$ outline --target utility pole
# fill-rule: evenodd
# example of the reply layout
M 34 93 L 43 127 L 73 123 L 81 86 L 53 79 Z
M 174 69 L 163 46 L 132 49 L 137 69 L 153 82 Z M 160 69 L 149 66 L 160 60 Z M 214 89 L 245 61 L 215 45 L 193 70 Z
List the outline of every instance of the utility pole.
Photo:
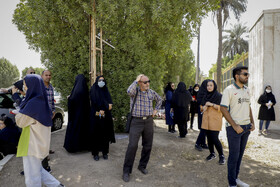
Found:
M 198 84 L 200 84 L 199 76 L 200 74 L 200 26 L 199 24 L 198 30 L 198 34 L 197 38 L 198 42 L 197 49 L 197 60 L 196 73 L 196 77 L 195 82 Z

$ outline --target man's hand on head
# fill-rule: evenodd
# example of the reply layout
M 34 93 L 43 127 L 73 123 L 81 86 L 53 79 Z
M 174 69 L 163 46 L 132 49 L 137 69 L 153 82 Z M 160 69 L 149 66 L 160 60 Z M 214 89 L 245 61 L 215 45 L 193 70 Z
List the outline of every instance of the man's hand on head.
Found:
M 142 76 L 144 76 L 144 74 L 141 74 L 137 76 L 136 80 L 137 84 L 141 79 Z

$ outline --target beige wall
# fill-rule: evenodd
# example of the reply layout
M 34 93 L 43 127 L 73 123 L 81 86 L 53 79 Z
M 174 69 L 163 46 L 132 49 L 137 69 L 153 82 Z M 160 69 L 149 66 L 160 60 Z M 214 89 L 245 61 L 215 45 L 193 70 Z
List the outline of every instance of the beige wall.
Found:
M 258 128 L 258 120 L 257 120 L 259 108 L 260 104 L 256 104 L 259 97 L 263 92 L 266 85 L 272 85 L 273 94 L 275 95 L 277 103 L 275 107 L 276 117 L 276 121 L 271 124 L 271 129 L 280 129 L 280 9 L 275 9 L 273 10 L 264 10 L 254 25 L 250 30 L 249 49 L 249 70 L 250 74 L 249 82 L 249 86 L 251 93 L 252 111 L 253 109 L 254 118 L 257 124 L 256 125 Z

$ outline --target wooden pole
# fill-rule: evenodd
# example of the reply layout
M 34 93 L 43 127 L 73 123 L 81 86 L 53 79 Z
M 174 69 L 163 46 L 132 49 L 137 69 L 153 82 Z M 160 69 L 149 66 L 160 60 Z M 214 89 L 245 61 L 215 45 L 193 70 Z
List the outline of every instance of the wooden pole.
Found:
M 95 15 L 96 11 L 95 6 L 95 0 L 93 2 L 93 9 L 94 15 L 91 16 L 91 43 L 90 49 L 91 53 L 90 58 L 91 65 L 90 74 L 90 83 L 92 86 L 95 81 L 96 75 L 96 36 L 96 20 Z
M 102 76 L 103 74 L 103 47 L 102 32 L 102 28 L 100 28 L 100 70 Z

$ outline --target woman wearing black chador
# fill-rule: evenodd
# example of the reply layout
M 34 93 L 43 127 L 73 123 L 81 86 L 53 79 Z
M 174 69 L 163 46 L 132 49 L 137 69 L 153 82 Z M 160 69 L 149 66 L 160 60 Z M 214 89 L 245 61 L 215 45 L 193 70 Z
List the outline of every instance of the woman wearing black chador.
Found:
M 260 120 L 259 127 L 259 134 L 267 135 L 267 131 L 270 123 L 271 121 L 275 121 L 275 116 L 274 105 L 276 104 L 276 100 L 274 94 L 272 93 L 272 89 L 270 85 L 269 85 L 265 87 L 265 90 L 263 94 L 259 97 L 258 102 L 261 105 L 259 110 L 258 119 Z M 263 124 L 265 120 L 266 122 L 264 130 L 262 130 Z
M 90 118 L 92 142 L 92 153 L 94 160 L 99 161 L 99 152 L 102 152 L 104 160 L 108 160 L 109 143 L 115 143 L 115 139 L 113 122 L 111 113 L 112 105 L 112 101 L 111 96 L 106 85 L 106 82 L 103 76 L 98 76 L 95 82 L 91 88 L 90 93 L 91 107 Z
M 180 82 L 178 85 L 176 90 L 172 97 L 171 108 L 173 108 L 174 112 L 174 124 L 176 124 L 178 125 L 179 133 L 179 138 L 185 138 L 185 137 L 187 133 L 187 124 L 189 112 L 189 107 L 192 97 L 190 93 L 186 88 L 186 86 L 184 82 Z
M 75 83 L 70 96 L 68 98 L 68 123 L 65 138 L 64 147 L 68 152 L 72 153 L 82 151 L 90 150 L 89 143 L 90 142 L 89 137 L 89 132 L 90 128 L 89 117 L 90 106 L 88 89 L 87 82 L 83 74 L 81 74 L 76 76 Z

